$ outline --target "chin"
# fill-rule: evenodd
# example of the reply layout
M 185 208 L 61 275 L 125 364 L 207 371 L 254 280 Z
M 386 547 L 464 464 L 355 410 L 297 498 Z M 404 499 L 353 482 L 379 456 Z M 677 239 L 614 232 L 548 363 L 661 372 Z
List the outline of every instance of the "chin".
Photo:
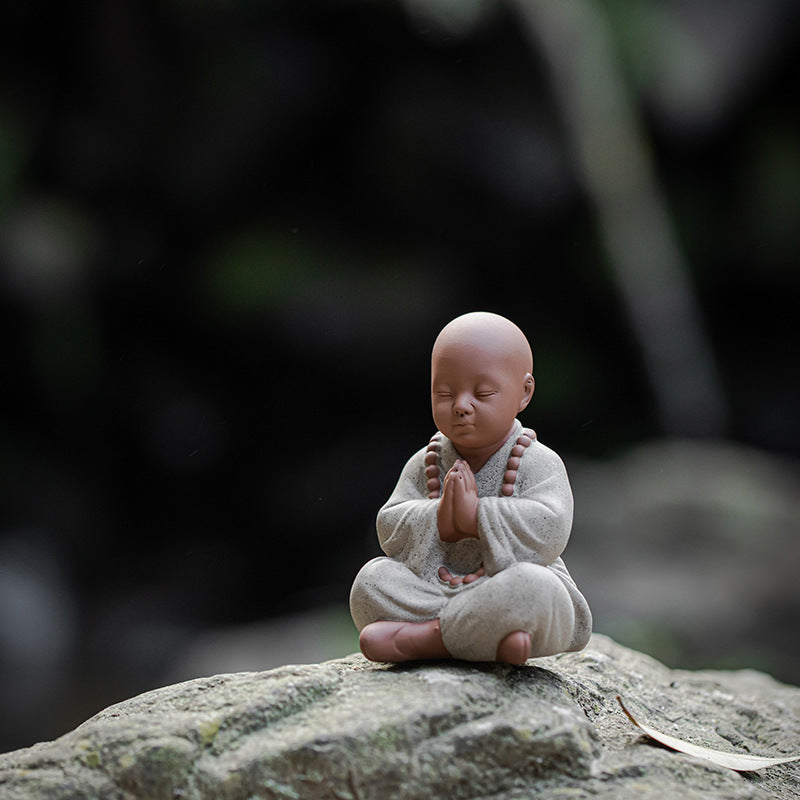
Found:
M 446 435 L 456 444 L 460 443 L 467 444 L 474 448 L 477 447 L 481 447 L 485 444 L 480 436 L 473 430 L 462 431 L 456 430 Z

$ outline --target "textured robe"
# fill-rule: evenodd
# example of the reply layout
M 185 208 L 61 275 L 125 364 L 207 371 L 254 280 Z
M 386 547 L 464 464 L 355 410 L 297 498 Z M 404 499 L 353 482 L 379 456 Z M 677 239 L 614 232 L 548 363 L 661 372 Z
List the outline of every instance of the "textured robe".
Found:
M 572 494 L 564 464 L 555 452 L 535 440 L 522 454 L 513 493 L 509 498 L 500 494 L 509 455 L 523 429 L 517 420 L 510 437 L 475 475 L 478 493 L 478 537 L 451 543 L 440 541 L 437 525 L 438 499 L 429 499 L 424 461 L 427 447 L 410 457 L 389 500 L 379 511 L 377 522 L 378 539 L 386 556 L 373 559 L 360 570 L 352 587 L 350 601 L 352 615 L 358 630 L 376 620 L 422 621 L 439 618 L 444 645 L 453 657 L 476 661 L 495 661 L 497 645 L 508 633 L 522 629 L 532 636 L 532 658 L 585 647 L 591 632 L 591 612 L 560 557 L 569 539 L 573 512 Z M 440 444 L 437 462 L 441 481 L 460 456 L 448 438 L 438 433 Z M 454 576 L 475 572 L 482 563 L 487 574 L 473 582 L 453 587 L 438 576 L 439 567 L 446 566 Z

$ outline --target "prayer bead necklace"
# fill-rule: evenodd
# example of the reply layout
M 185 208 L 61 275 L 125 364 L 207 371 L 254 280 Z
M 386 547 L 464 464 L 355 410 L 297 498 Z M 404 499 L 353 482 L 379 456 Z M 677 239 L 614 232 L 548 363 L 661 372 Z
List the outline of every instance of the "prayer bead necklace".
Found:
M 524 428 L 511 450 L 506 466 L 500 491 L 501 496 L 510 497 L 513 493 L 521 458 L 526 450 L 536 439 L 536 434 L 531 428 Z M 437 431 L 431 438 L 426 450 L 424 459 L 429 499 L 439 499 L 441 491 L 441 483 L 439 463 L 441 437 L 444 435 Z

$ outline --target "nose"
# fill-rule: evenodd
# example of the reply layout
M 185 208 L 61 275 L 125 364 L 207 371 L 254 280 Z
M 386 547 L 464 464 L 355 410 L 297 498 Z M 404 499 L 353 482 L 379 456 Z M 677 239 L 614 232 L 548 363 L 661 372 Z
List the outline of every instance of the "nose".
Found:
M 458 416 L 464 416 L 468 414 L 472 411 L 472 405 L 470 401 L 470 396 L 466 393 L 460 393 L 454 398 L 453 409 L 454 414 Z

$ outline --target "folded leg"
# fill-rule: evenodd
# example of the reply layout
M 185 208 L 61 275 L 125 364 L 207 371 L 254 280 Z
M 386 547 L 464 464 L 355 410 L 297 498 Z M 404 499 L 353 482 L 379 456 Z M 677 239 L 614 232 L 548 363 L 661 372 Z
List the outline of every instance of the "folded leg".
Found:
M 365 564 L 357 575 L 350 593 L 350 609 L 356 627 L 360 631 L 369 623 L 381 620 L 389 620 L 411 622 L 421 622 L 438 619 L 445 600 L 444 590 L 440 587 L 423 580 L 401 563 L 387 557 L 378 557 Z
M 495 661 L 498 645 L 507 635 L 517 631 L 527 632 L 531 638 L 531 657 L 539 657 L 563 652 L 569 649 L 575 629 L 575 614 L 573 600 L 560 578 L 551 569 L 528 563 L 521 563 L 467 587 L 448 600 L 440 615 L 442 639 L 446 648 L 454 657 L 475 661 Z

